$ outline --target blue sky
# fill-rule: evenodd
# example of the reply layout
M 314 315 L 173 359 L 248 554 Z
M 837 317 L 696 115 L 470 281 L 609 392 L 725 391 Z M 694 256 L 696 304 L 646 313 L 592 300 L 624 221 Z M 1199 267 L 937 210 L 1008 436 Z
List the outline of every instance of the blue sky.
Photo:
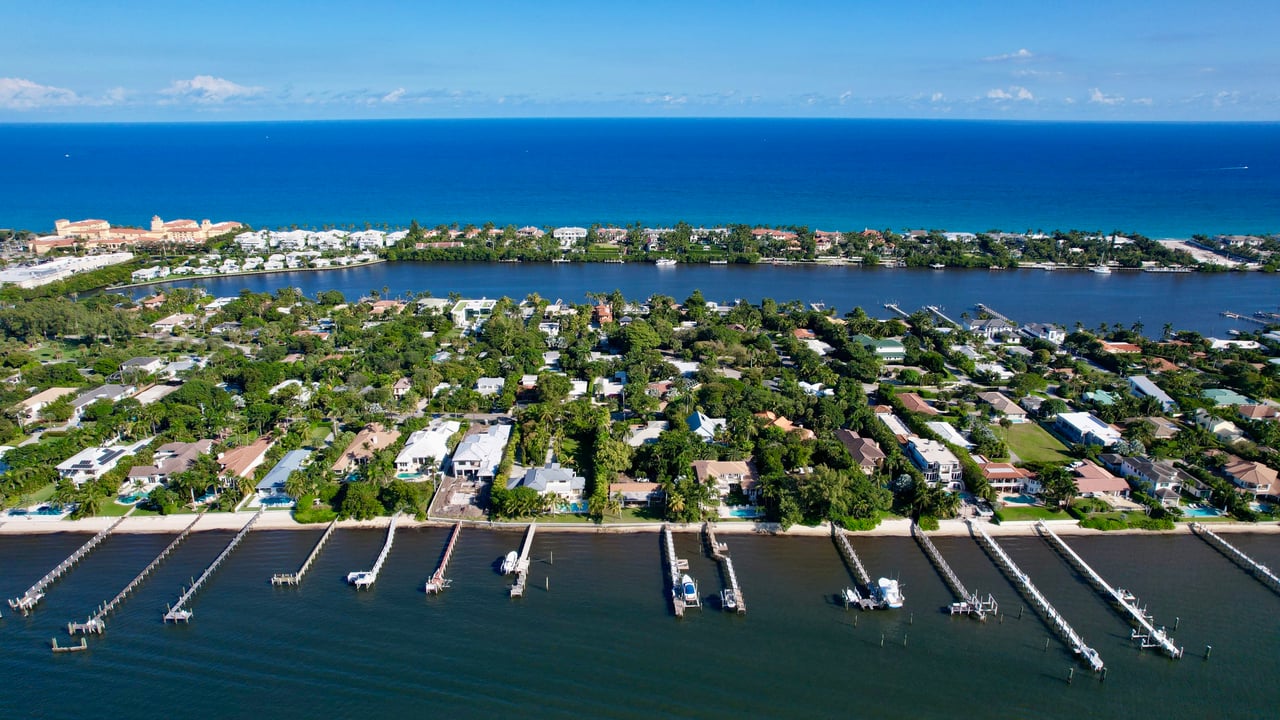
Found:
M 18 2 L 0 4 L 0 24 L 7 30 L 0 46 L 0 122 L 607 116 L 666 117 L 713 116 L 987 118 L 1030 120 L 1280 120 L 1280 53 L 1272 35 L 1280 25 L 1280 3 L 1249 0 L 1134 2 L 1033 2 L 1025 0 L 879 3 L 860 0 L 802 2 L 704 1 L 621 3 L 568 0 L 441 2 L 237 0 L 198 3 L 109 0 Z

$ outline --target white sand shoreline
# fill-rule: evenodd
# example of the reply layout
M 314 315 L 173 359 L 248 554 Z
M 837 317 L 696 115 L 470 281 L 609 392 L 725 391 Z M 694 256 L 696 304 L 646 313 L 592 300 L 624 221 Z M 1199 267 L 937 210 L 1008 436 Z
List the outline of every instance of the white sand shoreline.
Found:
M 97 533 L 118 519 L 112 516 L 77 520 L 47 520 L 7 518 L 0 522 L 0 535 L 35 535 L 55 533 Z M 539 522 L 539 532 L 606 534 L 658 533 L 662 523 L 608 524 Z M 773 523 L 723 522 L 715 525 L 718 534 L 760 534 L 784 536 L 828 536 L 831 528 L 825 523 L 815 527 L 796 525 L 783 532 Z M 191 514 L 126 518 L 114 532 L 136 534 L 159 533 L 178 533 L 195 519 Z M 1188 523 L 1180 523 L 1171 531 L 1125 530 L 1102 531 L 1080 527 L 1074 519 L 1048 522 L 1057 534 L 1076 536 L 1171 535 L 1192 533 Z M 234 513 L 209 513 L 200 519 L 192 531 L 216 531 L 239 530 L 255 514 L 249 511 Z M 267 511 L 255 526 L 254 530 L 323 530 L 325 524 L 299 524 L 285 511 Z M 1216 533 L 1280 534 L 1280 523 L 1213 522 L 1205 524 Z M 910 537 L 910 521 L 903 519 L 884 520 L 876 529 L 849 533 L 856 537 Z M 1030 536 L 1036 533 L 1034 520 L 985 525 L 987 532 L 993 536 Z M 928 533 L 934 536 L 969 536 L 971 531 L 962 520 L 943 520 L 938 530 Z M 383 517 L 368 521 L 342 520 L 337 525 L 343 529 L 386 528 L 390 518 Z M 492 523 L 485 521 L 463 521 L 465 525 L 482 529 L 517 531 L 524 528 L 528 523 Z M 442 517 L 421 521 L 402 518 L 397 527 L 445 527 L 456 522 Z M 673 532 L 699 532 L 701 523 L 681 524 L 671 525 Z

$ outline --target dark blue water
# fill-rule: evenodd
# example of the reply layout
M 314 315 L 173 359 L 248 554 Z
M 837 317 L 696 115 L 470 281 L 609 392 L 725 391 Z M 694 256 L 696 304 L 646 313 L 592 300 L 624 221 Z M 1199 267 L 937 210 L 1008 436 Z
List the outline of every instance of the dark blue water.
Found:
M 1215 274 L 1169 274 L 1124 272 L 1102 275 L 1081 271 L 1001 270 L 926 270 L 807 266 L 737 266 L 682 265 L 659 269 L 650 264 L 434 263 L 400 262 L 318 272 L 293 272 L 180 281 L 174 284 L 199 286 L 218 296 L 238 294 L 241 289 L 273 293 L 281 287 L 297 287 L 312 298 L 321 290 L 339 290 L 351 300 L 375 291 L 396 296 L 427 292 L 441 298 L 454 291 L 466 297 L 508 297 L 519 300 L 536 291 L 541 297 L 578 303 L 587 301 L 586 293 L 620 291 L 628 298 L 645 299 L 658 292 L 682 301 L 697 288 L 710 300 L 727 303 L 740 298 L 755 302 L 765 297 L 784 301 L 821 302 L 843 314 L 858 305 L 873 316 L 889 317 L 884 303 L 896 303 L 909 312 L 927 305 L 939 305 L 956 322 L 982 302 L 1020 322 L 1055 322 L 1069 328 L 1079 321 L 1091 329 L 1102 323 L 1142 324 L 1144 335 L 1159 336 L 1166 322 L 1178 329 L 1220 336 L 1234 328 L 1257 330 L 1257 325 L 1232 321 L 1220 315 L 1223 310 L 1248 313 L 1263 309 L 1275 311 L 1280 300 L 1277 275 L 1257 273 Z M 137 288 L 135 295 L 151 293 L 154 287 Z
M 413 217 L 425 223 L 569 224 L 646 222 L 802 224 L 827 229 L 930 227 L 961 230 L 1126 229 L 1157 237 L 1223 232 L 1260 232 L 1280 230 L 1280 124 L 1091 124 L 881 120 L 781 120 L 777 119 L 633 120 L 591 119 L 100 125 L 0 125 L 0 226 L 46 230 L 56 218 L 103 217 L 120 224 L 146 224 L 152 215 L 238 220 L 257 226 L 406 223 Z

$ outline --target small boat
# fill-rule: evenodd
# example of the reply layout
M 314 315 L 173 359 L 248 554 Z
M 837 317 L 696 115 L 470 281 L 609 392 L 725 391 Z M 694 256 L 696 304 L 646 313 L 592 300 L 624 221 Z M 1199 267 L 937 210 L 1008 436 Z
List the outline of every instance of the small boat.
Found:
M 861 598 L 857 592 L 851 588 L 847 587 L 840 593 L 841 600 L 847 605 L 855 605 L 860 602 Z
M 724 589 L 721 594 L 721 599 L 722 605 L 725 610 L 732 611 L 737 609 L 737 602 L 735 592 L 731 589 Z
M 1136 602 L 1136 597 L 1134 593 L 1125 589 L 1116 587 L 1115 590 L 1118 597 L 1123 601 L 1131 604 Z
M 696 585 L 693 580 L 687 573 L 681 576 L 681 582 L 683 597 L 686 602 L 694 602 L 698 601 L 698 594 Z
M 946 267 L 947 266 L 943 263 L 933 263 L 929 265 L 933 269 L 942 269 Z
M 509 551 L 505 557 L 501 565 L 501 574 L 505 575 L 510 574 L 515 571 L 518 560 L 518 555 L 516 551 Z
M 348 574 L 346 579 L 349 584 L 358 584 L 373 574 L 367 571 L 356 571 Z
M 904 605 L 904 600 L 898 580 L 883 577 L 878 580 L 876 589 L 878 598 L 883 605 L 891 609 L 899 609 Z
M 552 263 L 570 263 L 570 260 L 565 258 L 556 258 L 551 260 Z
M 1101 265 L 1090 267 L 1090 271 L 1096 274 L 1108 275 L 1112 273 L 1111 268 Z
M 671 267 L 677 265 L 677 261 L 674 259 L 666 258 L 662 258 L 655 261 L 655 265 L 659 267 Z
M 949 607 L 951 615 L 962 614 L 968 614 L 973 612 L 973 607 L 970 603 L 961 601 L 962 602 L 953 602 Z
M 708 262 L 711 265 L 726 265 L 729 263 L 725 260 L 712 260 Z

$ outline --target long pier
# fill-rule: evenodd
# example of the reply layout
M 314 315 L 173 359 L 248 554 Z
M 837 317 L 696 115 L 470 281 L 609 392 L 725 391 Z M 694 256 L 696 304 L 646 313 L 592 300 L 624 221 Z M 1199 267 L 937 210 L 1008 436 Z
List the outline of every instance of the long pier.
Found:
M 1234 546 L 1200 523 L 1192 523 L 1190 526 L 1193 531 L 1229 558 L 1236 562 L 1275 592 L 1280 593 L 1280 578 L 1270 569 Z
M 677 618 L 682 618 L 686 607 L 681 580 L 682 571 L 688 568 L 688 561 L 677 558 L 671 529 L 668 525 L 664 525 L 662 531 L 666 563 L 668 567 L 670 579 L 670 587 L 674 613 Z
M 136 504 L 123 516 L 114 521 L 106 528 L 100 531 L 44 576 L 26 591 L 22 596 L 7 600 L 10 607 L 21 612 L 25 615 L 30 613 L 43 598 L 45 589 L 67 572 L 81 559 L 94 549 L 104 540 L 136 509 Z
M 195 525 L 203 516 L 203 509 L 160 554 L 111 600 L 99 606 L 95 614 L 83 623 L 69 622 L 67 625 L 68 633 L 73 635 L 78 632 L 82 634 L 93 633 L 101 634 L 104 630 L 104 619 L 111 612 L 134 590 L 145 580 L 147 576 L 183 542 L 193 529 Z
M 262 515 L 265 509 L 260 509 L 254 514 L 217 557 L 179 598 L 171 607 L 167 609 L 163 617 L 165 622 L 189 622 L 194 612 L 185 608 L 186 604 L 229 556 L 249 532 Z
M 536 523 L 530 523 L 526 531 L 515 569 L 516 580 L 510 590 L 510 598 L 522 597 L 526 586 L 530 565 L 529 557 L 536 528 Z
M 904 318 L 909 318 L 910 314 L 900 308 L 900 306 L 895 303 L 887 303 L 882 307 Z
M 730 605 L 739 614 L 746 614 L 745 601 L 734 569 L 732 559 L 728 554 L 727 544 L 718 542 L 713 528 L 709 522 L 704 524 L 707 541 L 713 558 L 717 560 L 722 566 L 728 585 L 726 592 L 731 594 L 732 603 L 725 602 L 725 608 L 729 609 Z
M 1230 311 L 1221 311 L 1220 315 L 1227 318 L 1239 321 L 1244 321 L 1256 324 L 1265 327 L 1275 322 L 1253 317 L 1243 314 Z
M 842 556 L 853 571 L 855 578 L 860 587 L 850 588 L 844 598 L 845 602 L 855 604 L 862 609 L 877 609 L 882 605 L 874 596 L 871 579 L 860 559 L 854 550 L 846 534 L 833 522 L 831 526 L 833 538 Z
M 941 320 L 950 325 L 957 328 L 961 327 L 959 323 L 956 322 L 943 313 L 941 307 L 934 305 L 927 305 L 925 310 L 927 310 Z
M 911 532 L 952 590 L 959 602 L 953 603 L 949 608 L 952 614 L 968 614 L 984 622 L 988 614 L 998 614 L 998 606 L 993 596 L 989 594 L 983 599 L 965 586 L 918 524 L 913 521 L 911 525 Z
M 455 523 L 443 555 L 436 570 L 424 586 L 424 591 L 429 594 L 435 594 L 440 592 L 452 583 L 444 576 L 462 529 L 462 523 Z M 532 531 L 526 540 L 531 541 Z
M 979 311 L 988 314 L 993 318 L 1003 320 L 1012 324 L 1015 324 L 1010 318 L 1000 313 L 991 307 L 979 302 L 975 306 Z
M 385 542 L 371 570 L 367 571 L 360 571 L 349 573 L 347 577 L 348 582 L 358 589 L 368 589 L 375 583 L 382 567 L 386 560 L 393 545 L 397 521 L 400 514 L 399 511 L 391 516 Z
M 304 576 L 317 558 L 320 552 L 335 530 L 337 525 L 336 517 L 327 527 L 306 559 L 295 573 L 276 573 L 271 579 L 272 585 L 300 585 Z
M 1036 526 L 1043 536 L 1073 563 L 1119 610 L 1135 627 L 1130 637 L 1140 641 L 1143 648 L 1159 648 L 1172 658 L 1182 658 L 1183 649 L 1175 644 L 1163 627 L 1158 628 L 1154 626 L 1148 614 L 1136 606 L 1136 599 L 1132 594 L 1111 586 L 1090 566 L 1059 536 L 1050 529 L 1044 522 L 1040 521 Z
M 1029 576 L 1018 567 L 999 544 L 978 524 L 970 522 L 969 527 L 975 531 L 979 543 L 990 553 L 997 563 L 1050 622 L 1051 626 L 1060 633 L 1069 646 L 1095 672 L 1103 671 L 1104 665 L 1097 651 L 1088 646 L 1083 639 L 1067 622 L 1032 582 Z

